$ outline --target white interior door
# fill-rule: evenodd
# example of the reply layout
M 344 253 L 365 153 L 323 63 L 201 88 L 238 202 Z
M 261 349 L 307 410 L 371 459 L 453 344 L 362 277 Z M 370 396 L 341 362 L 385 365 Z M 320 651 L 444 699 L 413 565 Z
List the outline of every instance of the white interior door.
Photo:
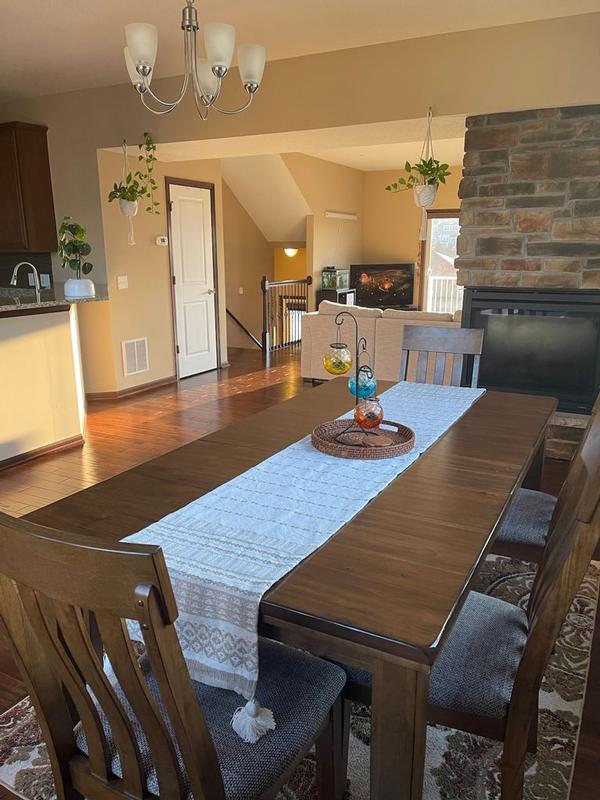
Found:
M 181 378 L 217 368 L 216 313 L 216 297 L 214 279 L 211 193 L 209 189 L 199 187 L 169 184 L 169 193 L 171 220 L 171 247 L 174 282 L 174 299 L 178 356 L 178 374 Z

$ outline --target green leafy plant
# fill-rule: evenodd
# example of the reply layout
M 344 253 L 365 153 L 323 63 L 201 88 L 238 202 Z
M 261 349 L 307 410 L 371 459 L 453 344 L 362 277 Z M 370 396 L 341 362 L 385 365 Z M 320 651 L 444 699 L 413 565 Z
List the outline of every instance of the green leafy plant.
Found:
M 428 159 L 422 159 L 414 165 L 407 161 L 405 165 L 405 171 L 408 177 L 399 177 L 398 180 L 385 187 L 386 191 L 394 193 L 423 185 L 432 185 L 437 187 L 440 183 L 445 184 L 447 177 L 451 174 L 449 170 L 449 165 L 441 162 L 433 158 Z
M 147 190 L 144 196 L 150 199 L 150 204 L 145 208 L 146 212 L 153 214 L 160 214 L 159 206 L 159 202 L 154 200 L 154 193 L 157 188 L 157 184 L 153 174 L 154 166 L 157 160 L 155 153 L 157 148 L 155 143 L 150 133 L 145 131 L 143 144 L 137 145 L 140 152 L 138 159 L 139 162 L 144 162 L 145 168 L 145 172 L 138 171 L 135 174 L 142 182 Z
M 134 202 L 145 195 L 146 191 L 145 187 L 140 184 L 138 180 L 134 178 L 132 173 L 128 173 L 124 182 L 115 183 L 113 188 L 108 196 L 109 203 L 118 199 Z
M 128 173 L 124 181 L 115 183 L 107 198 L 109 202 L 119 199 L 134 202 L 146 197 L 150 201 L 144 210 L 151 214 L 160 214 L 159 202 L 154 199 L 154 193 L 157 188 L 157 182 L 153 175 L 156 159 L 156 145 L 150 133 L 144 132 L 144 142 L 138 146 L 139 152 L 138 161 L 143 163 L 143 168 L 136 171 Z
M 68 267 L 76 272 L 77 279 L 80 279 L 82 274 L 86 275 L 90 273 L 94 265 L 85 259 L 91 252 L 91 247 L 86 240 L 86 229 L 78 223 L 73 221 L 72 217 L 65 215 L 59 229 L 58 253 L 61 260 L 63 268 Z

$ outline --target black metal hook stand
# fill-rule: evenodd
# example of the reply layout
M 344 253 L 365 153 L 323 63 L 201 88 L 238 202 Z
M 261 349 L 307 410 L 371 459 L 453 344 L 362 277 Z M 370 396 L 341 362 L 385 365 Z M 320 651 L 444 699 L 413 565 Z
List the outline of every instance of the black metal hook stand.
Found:
M 366 364 L 360 366 L 360 356 L 367 351 L 367 343 L 365 337 L 359 337 L 358 323 L 354 315 L 347 311 L 340 311 L 335 318 L 335 323 L 340 329 L 344 321 L 344 317 L 348 317 L 353 321 L 355 329 L 355 408 L 359 404 L 359 378 L 361 372 L 365 373 L 369 379 L 373 377 L 374 373 L 370 365 Z M 362 428 L 352 419 L 348 427 L 335 436 L 335 440 L 342 444 L 356 446 L 361 446 L 357 443 L 349 442 L 340 437 L 353 433 L 361 433 L 367 435 L 375 435 L 374 432 Z
M 359 337 L 358 327 L 358 323 L 354 315 L 347 311 L 340 311 L 335 318 L 335 323 L 339 328 L 344 323 L 344 317 L 348 317 L 353 321 L 355 328 L 355 387 L 356 391 L 355 398 L 355 405 L 358 405 L 359 399 L 358 393 L 359 379 L 360 372 L 365 372 L 369 378 L 373 378 L 373 373 L 372 368 L 368 365 L 360 366 L 360 355 L 366 351 L 367 345 L 365 337 Z

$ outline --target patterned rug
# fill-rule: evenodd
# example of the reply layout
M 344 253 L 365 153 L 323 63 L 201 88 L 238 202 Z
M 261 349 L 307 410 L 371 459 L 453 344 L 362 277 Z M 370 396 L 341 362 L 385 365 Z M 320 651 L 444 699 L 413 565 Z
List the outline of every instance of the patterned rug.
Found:
M 537 756 L 528 758 L 524 800 L 568 800 L 588 671 L 600 580 L 600 563 L 592 563 L 574 601 L 545 674 L 540 697 L 539 746 Z M 499 743 L 446 728 L 428 728 L 427 761 L 423 800 L 499 800 L 499 761 L 502 747 Z M 29 700 L 25 699 L 0 717 L 0 783 L 16 794 L 29 800 L 53 800 L 54 788 L 46 750 Z M 518 605 L 525 606 L 534 576 L 534 566 L 518 561 L 504 558 L 491 558 L 485 563 L 474 588 Z M 351 732 L 347 800 L 369 800 L 369 782 L 370 710 L 365 707 L 355 705 Z M 300 766 L 288 784 L 279 794 L 277 800 L 318 800 L 314 784 L 314 759 L 309 756 Z

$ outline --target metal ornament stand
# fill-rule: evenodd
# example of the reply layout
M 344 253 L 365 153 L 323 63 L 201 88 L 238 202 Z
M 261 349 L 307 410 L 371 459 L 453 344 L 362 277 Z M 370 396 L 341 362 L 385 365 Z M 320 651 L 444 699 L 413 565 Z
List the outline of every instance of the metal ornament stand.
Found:
M 365 337 L 359 337 L 358 327 L 358 323 L 354 315 L 347 311 L 341 311 L 336 316 L 334 320 L 339 332 L 344 322 L 344 317 L 348 317 L 353 321 L 355 329 L 355 408 L 360 403 L 359 392 L 359 381 L 361 373 L 367 374 L 368 379 L 372 379 L 374 375 L 372 368 L 369 364 L 360 365 L 360 359 L 361 355 L 367 352 L 367 343 Z M 365 436 L 377 436 L 381 435 L 378 429 L 369 430 L 361 427 L 353 417 L 347 428 L 341 431 L 334 437 L 335 441 L 346 446 L 359 447 L 363 446 L 360 441 L 344 439 L 350 434 L 362 434 Z

